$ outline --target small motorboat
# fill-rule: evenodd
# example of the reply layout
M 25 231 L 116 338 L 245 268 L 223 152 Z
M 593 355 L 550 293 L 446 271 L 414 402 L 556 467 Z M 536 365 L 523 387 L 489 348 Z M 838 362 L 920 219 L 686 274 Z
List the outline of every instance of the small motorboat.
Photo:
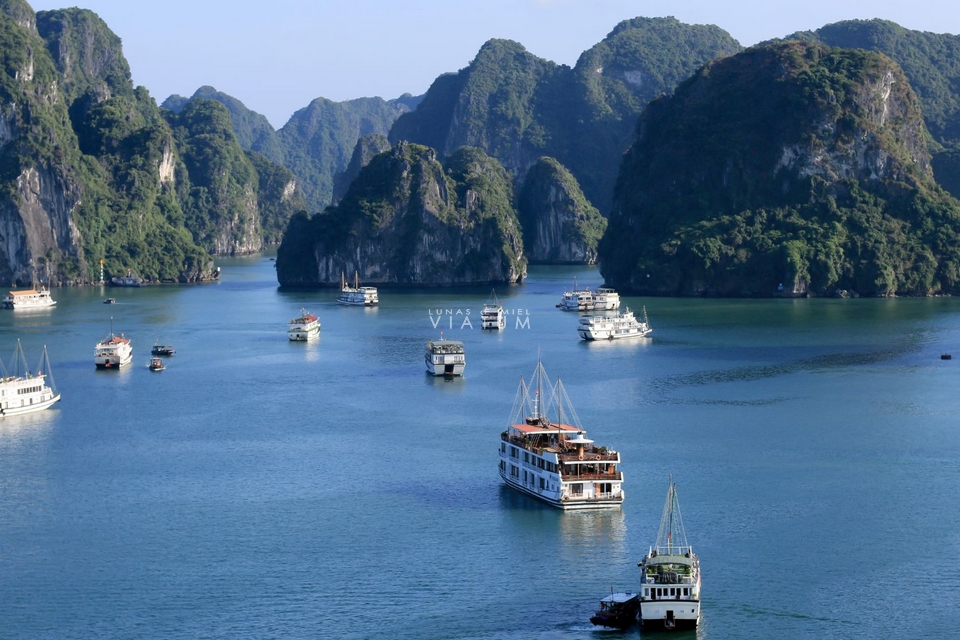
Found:
M 107 298 L 102 302 L 105 304 L 114 304 L 116 303 L 116 299 L 111 297 L 112 298 Z
M 595 626 L 601 626 L 623 630 L 627 629 L 634 625 L 637 621 L 640 604 L 638 593 L 620 592 L 622 593 L 612 593 L 600 600 L 600 609 L 589 619 Z
M 152 371 L 162 371 L 166 368 L 161 358 L 157 357 L 153 357 L 149 365 L 149 369 Z
M 151 348 L 151 356 L 171 356 L 175 354 L 175 349 L 170 345 L 164 345 L 157 343 Z

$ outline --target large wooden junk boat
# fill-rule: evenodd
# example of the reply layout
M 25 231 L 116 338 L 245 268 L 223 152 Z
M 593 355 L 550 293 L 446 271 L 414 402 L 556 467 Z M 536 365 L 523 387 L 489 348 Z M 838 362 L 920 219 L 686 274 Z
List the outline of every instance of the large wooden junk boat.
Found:
M 559 378 L 552 387 L 539 358 L 529 388 L 521 377 L 508 429 L 501 433 L 499 470 L 502 479 L 509 486 L 553 506 L 566 510 L 619 508 L 624 500 L 623 475 L 619 470 L 620 456 L 617 451 L 595 445 L 593 440 L 588 439 Z M 555 411 L 555 419 L 548 417 L 548 411 Z
M 16 346 L 10 373 L 1 364 L 2 374 L 0 378 L 0 416 L 4 417 L 40 411 L 46 409 L 59 401 L 61 397 L 53 380 L 46 348 L 44 347 L 40 364 L 36 372 L 31 374 L 27 367 L 26 361 L 19 339 Z
M 650 629 L 696 629 L 700 619 L 700 594 L 701 580 L 699 559 L 687 541 L 681 517 L 675 485 L 671 477 L 663 513 L 655 546 L 650 548 L 647 555 L 637 564 L 641 569 L 641 586 L 640 619 L 642 627 Z

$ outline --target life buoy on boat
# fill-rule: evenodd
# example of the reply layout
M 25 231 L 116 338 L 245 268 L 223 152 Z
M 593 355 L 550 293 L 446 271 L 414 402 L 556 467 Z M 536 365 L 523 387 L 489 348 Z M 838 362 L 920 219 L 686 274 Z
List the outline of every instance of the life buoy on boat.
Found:
M 582 454 L 578 456 L 579 460 L 584 460 L 584 454 L 583 456 Z
M 601 460 L 602 458 L 603 457 L 599 454 L 598 453 L 595 457 L 595 460 Z

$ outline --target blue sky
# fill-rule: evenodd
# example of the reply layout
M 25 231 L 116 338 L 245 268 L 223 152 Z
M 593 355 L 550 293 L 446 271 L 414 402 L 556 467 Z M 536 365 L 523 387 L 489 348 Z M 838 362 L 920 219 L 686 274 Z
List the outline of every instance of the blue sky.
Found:
M 582 52 L 597 43 L 622 20 L 637 17 L 673 16 L 688 24 L 714 24 L 727 31 L 744 46 L 847 19 L 885 18 L 913 30 L 960 34 L 960 12 L 940 0 L 852 2 L 814 0 L 780 4 L 771 0 L 742 0 L 724 3 L 708 0 L 627 1 L 623 0 L 318 0 L 163 0 L 157 3 L 138 0 L 79 0 L 68 2 L 34 0 L 30 5 L 37 11 L 78 5 L 96 12 L 120 38 L 136 84 L 146 86 L 159 103 L 172 93 L 190 96 L 199 86 L 210 85 L 235 97 L 279 127 L 317 96 L 339 101 L 368 96 L 394 98 L 404 93 L 423 94 L 438 75 L 466 67 L 484 42 L 494 37 L 514 40 L 539 57 L 572 66 Z

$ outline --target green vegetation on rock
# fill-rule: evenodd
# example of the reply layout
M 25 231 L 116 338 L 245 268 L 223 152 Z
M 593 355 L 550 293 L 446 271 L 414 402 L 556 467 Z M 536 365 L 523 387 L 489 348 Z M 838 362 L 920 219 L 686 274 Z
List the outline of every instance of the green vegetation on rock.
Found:
M 736 295 L 832 295 L 838 289 L 869 295 L 919 295 L 960 290 L 960 204 L 936 185 L 932 176 L 919 104 L 897 64 L 881 54 L 860 50 L 845 50 L 795 41 L 750 49 L 736 56 L 715 61 L 680 86 L 672 97 L 657 99 L 648 107 L 638 126 L 636 142 L 625 157 L 618 180 L 615 207 L 600 248 L 601 273 L 613 285 L 646 293 Z

